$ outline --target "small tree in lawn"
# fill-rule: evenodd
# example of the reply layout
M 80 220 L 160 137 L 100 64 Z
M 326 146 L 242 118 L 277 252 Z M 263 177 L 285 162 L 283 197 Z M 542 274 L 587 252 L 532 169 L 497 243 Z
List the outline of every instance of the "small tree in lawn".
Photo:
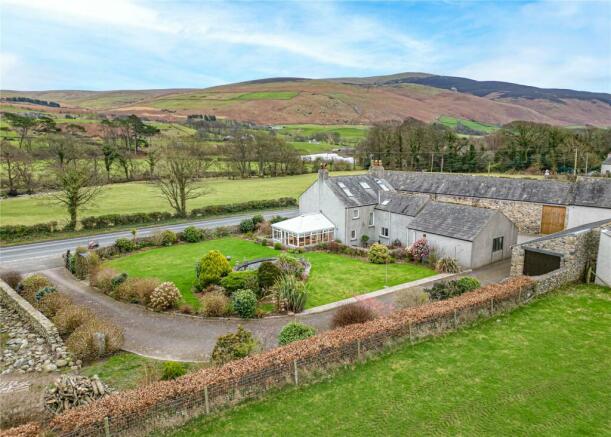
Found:
M 56 174 L 59 190 L 51 195 L 54 200 L 67 208 L 70 219 L 68 226 L 69 229 L 75 229 L 77 224 L 79 210 L 91 203 L 100 192 L 101 188 L 98 184 L 97 180 L 89 165 L 81 161 L 75 160 L 61 167 L 56 167 Z
M 157 181 L 159 187 L 163 196 L 169 203 L 179 217 L 187 217 L 187 201 L 198 197 L 205 194 L 204 189 L 196 187 L 198 171 L 198 163 L 176 144 L 172 147 L 168 148 L 162 161 L 162 170 Z

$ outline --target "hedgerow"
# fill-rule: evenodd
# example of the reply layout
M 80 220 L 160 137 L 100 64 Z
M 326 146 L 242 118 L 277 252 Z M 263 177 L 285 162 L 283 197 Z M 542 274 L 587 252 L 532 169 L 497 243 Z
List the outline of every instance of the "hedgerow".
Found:
M 291 367 L 296 360 L 306 360 L 332 350 L 352 345 L 359 341 L 383 337 L 388 339 L 405 337 L 413 326 L 443 319 L 450 319 L 456 312 L 489 305 L 493 300 L 497 302 L 517 298 L 521 294 L 533 290 L 533 280 L 526 277 L 517 277 L 497 284 L 493 284 L 448 300 L 434 302 L 414 308 L 405 309 L 363 324 L 347 326 L 329 331 L 307 339 L 228 363 L 221 367 L 201 369 L 172 381 L 163 381 L 108 396 L 80 408 L 69 410 L 51 420 L 49 426 L 55 433 L 70 433 L 90 425 L 101 423 L 105 416 L 117 421 L 135 414 L 141 416 L 163 402 L 168 402 L 184 396 L 201 394 L 208 385 L 233 386 L 240 381 L 267 369 L 283 366 Z

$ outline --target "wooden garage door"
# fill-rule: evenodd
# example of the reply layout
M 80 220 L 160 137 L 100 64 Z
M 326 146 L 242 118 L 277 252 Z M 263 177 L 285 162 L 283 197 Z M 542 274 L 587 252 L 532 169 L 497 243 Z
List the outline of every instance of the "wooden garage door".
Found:
M 564 229 L 565 221 L 566 209 L 565 207 L 549 206 L 543 206 L 541 224 L 541 234 L 549 234 L 554 233 L 560 231 Z

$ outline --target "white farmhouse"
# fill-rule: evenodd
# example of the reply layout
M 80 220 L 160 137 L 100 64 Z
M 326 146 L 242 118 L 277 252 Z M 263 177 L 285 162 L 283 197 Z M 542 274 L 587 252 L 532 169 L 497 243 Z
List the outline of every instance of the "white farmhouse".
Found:
M 606 159 L 601 165 L 601 174 L 604 175 L 611 175 L 611 153 L 609 153 L 607 158 Z

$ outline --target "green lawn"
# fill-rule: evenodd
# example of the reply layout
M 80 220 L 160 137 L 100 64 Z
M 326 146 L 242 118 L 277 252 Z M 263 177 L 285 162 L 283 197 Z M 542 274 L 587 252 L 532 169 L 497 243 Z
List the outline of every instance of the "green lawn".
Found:
M 383 288 L 385 284 L 391 286 L 436 274 L 428 268 L 412 264 L 390 264 L 387 268 L 382 265 L 374 265 L 362 260 L 339 255 L 315 252 L 300 254 L 313 264 L 307 284 L 309 292 L 307 307 L 314 307 Z M 250 241 L 237 238 L 226 238 L 191 244 L 184 244 L 166 248 L 158 248 L 111 260 L 106 264 L 120 271 L 124 271 L 135 277 L 156 277 L 161 280 L 174 282 L 180 290 L 186 303 L 198 308 L 200 303 L 191 290 L 195 275 L 194 264 L 211 249 L 220 250 L 225 256 L 231 256 L 233 264 L 260 257 L 273 256 L 279 253 L 271 248 L 258 245 Z
M 498 126 L 493 125 L 479 122 L 473 120 L 461 119 L 453 117 L 445 116 L 441 116 L 438 118 L 438 122 L 448 127 L 452 128 L 456 128 L 457 124 L 460 122 L 462 125 L 479 132 L 484 133 L 490 133 L 498 130 Z
M 153 359 L 127 352 L 119 352 L 111 356 L 86 366 L 81 369 L 80 373 L 86 376 L 98 375 L 101 380 L 118 390 L 126 390 L 135 388 L 144 383 L 147 371 L 153 376 L 160 377 L 163 366 L 163 361 Z M 184 363 L 185 366 L 189 371 L 202 366 L 200 364 L 190 363 Z
M 262 179 L 256 178 L 237 180 L 214 178 L 202 180 L 200 185 L 206 189 L 207 193 L 198 198 L 189 201 L 189 208 L 195 208 L 207 205 L 236 203 L 254 200 L 274 199 L 281 197 L 298 197 L 313 183 L 317 176 L 315 173 L 301 175 Z M 81 216 L 159 211 L 170 211 L 171 209 L 156 185 L 144 182 L 104 185 L 102 192 L 93 205 L 81 213 Z M 29 225 L 54 220 L 67 221 L 67 215 L 64 208 L 54 202 L 49 196 L 35 194 L 35 196 L 6 199 L 0 200 L 0 221 L 2 225 L 13 225 L 20 224 Z M 348 174 L 334 171 L 333 175 Z
M 507 315 L 499 316 L 466 329 L 421 343 L 415 346 L 404 345 L 381 357 L 338 372 L 331 378 L 317 384 L 278 391 L 259 401 L 251 401 L 219 415 L 196 418 L 186 425 L 169 433 L 173 436 L 211 435 L 364 435 L 453 435 L 474 436 L 507 435 L 565 436 L 588 435 L 608 435 L 611 399 L 608 383 L 611 378 L 611 294 L 608 288 L 581 285 L 549 295 Z

